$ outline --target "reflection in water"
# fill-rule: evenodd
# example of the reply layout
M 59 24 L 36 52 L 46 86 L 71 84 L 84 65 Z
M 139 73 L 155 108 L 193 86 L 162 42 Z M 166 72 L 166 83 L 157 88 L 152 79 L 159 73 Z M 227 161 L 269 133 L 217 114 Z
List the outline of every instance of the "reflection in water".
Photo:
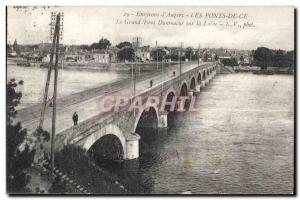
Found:
M 126 188 L 133 193 L 177 194 L 179 193 L 194 194 L 290 194 L 293 190 L 293 157 L 294 139 L 293 134 L 294 100 L 293 76 L 277 75 L 270 76 L 247 74 L 219 75 L 202 90 L 198 98 L 200 111 L 184 114 L 174 115 L 173 127 L 168 128 L 167 132 L 144 128 L 138 133 L 142 135 L 141 143 L 140 156 L 138 160 L 110 164 L 104 168 L 117 175 Z

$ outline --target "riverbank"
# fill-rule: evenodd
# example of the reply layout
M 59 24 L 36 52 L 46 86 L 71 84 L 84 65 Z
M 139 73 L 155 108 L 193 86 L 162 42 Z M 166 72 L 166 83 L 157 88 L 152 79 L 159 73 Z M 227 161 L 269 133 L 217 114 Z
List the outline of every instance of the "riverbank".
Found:
M 105 71 L 124 72 L 128 72 L 132 70 L 132 68 L 137 71 L 144 72 L 148 72 L 155 71 L 164 67 L 164 68 L 179 64 L 179 62 L 178 61 L 168 62 L 142 62 L 138 63 L 132 62 L 107 63 L 87 63 L 67 62 L 65 61 L 63 65 L 63 69 L 67 69 L 88 70 Z M 28 61 L 22 58 L 8 58 L 7 60 L 7 64 L 10 65 L 18 65 L 18 63 L 23 62 L 27 62 L 28 64 L 29 65 L 25 67 L 35 67 L 48 68 L 49 64 L 48 62 L 36 62 Z M 58 68 L 60 69 L 62 68 L 62 64 L 60 61 L 58 64 Z M 184 64 L 184 62 L 181 63 Z
M 256 74 L 263 74 L 267 75 L 278 74 L 293 74 L 294 72 L 289 69 L 291 68 L 285 67 L 267 67 L 269 68 L 265 70 L 261 70 L 261 68 L 257 66 L 233 66 L 235 67 L 230 67 L 234 72 L 239 73 L 243 73 L 248 72 Z
M 85 162 L 77 162 L 73 159 L 71 162 L 67 159 L 60 160 L 56 159 L 60 164 L 56 165 L 52 174 L 49 164 L 42 166 L 33 165 L 27 170 L 27 174 L 30 178 L 29 182 L 21 193 L 26 194 L 38 194 L 42 195 L 53 194 L 55 195 L 70 194 L 80 195 L 85 194 L 126 194 L 128 191 L 117 178 L 117 177 L 103 169 L 99 167 L 91 160 L 87 157 L 81 155 L 81 158 L 85 157 L 86 158 Z
M 71 145 L 69 145 L 64 147 L 61 151 L 55 154 L 55 166 L 63 173 L 71 179 L 83 187 L 92 194 L 124 194 L 128 193 L 128 191 L 117 177 L 105 170 L 99 167 L 95 164 L 94 160 L 90 158 L 89 153 L 80 147 Z

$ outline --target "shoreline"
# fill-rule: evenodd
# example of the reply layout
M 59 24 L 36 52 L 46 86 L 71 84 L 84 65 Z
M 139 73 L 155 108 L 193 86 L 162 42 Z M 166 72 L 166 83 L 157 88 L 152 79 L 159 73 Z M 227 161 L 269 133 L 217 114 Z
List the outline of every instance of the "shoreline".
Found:
M 142 62 L 138 63 L 134 62 L 120 62 L 104 64 L 102 63 L 83 63 L 69 62 L 65 62 L 63 69 L 73 70 L 88 70 L 108 72 L 110 71 L 115 72 L 129 72 L 133 71 L 131 66 L 133 66 L 143 72 L 151 72 L 157 70 L 157 68 L 161 68 L 162 64 L 162 62 L 159 62 L 151 61 L 149 62 Z M 6 66 L 7 65 L 19 65 L 16 63 L 20 61 L 24 61 L 29 62 L 31 66 L 26 66 L 26 67 L 33 67 L 46 68 L 47 70 L 49 63 L 47 62 L 32 62 L 25 60 L 27 59 L 19 58 L 7 58 Z M 173 65 L 177 65 L 180 63 L 177 61 L 176 61 L 169 62 L 163 62 L 163 67 L 175 66 Z M 58 69 L 62 69 L 61 63 L 58 63 Z M 182 64 L 186 63 L 183 60 Z M 25 67 L 24 65 L 20 67 Z

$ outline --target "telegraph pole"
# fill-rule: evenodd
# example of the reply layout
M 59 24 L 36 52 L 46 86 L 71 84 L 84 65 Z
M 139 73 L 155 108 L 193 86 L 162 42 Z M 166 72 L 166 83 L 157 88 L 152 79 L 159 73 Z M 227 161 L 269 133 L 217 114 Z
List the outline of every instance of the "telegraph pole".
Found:
M 137 51 L 139 51 L 139 47 L 142 39 L 141 37 L 135 37 L 134 36 L 133 41 L 136 42 L 136 49 L 135 56 L 136 54 L 136 59 L 138 59 L 138 62 L 136 62 L 136 66 L 138 66 L 139 72 L 140 75 L 140 56 L 141 58 L 140 52 Z
M 56 122 L 56 106 L 57 88 L 58 70 L 59 47 L 59 43 L 60 35 L 59 37 L 60 31 L 60 20 L 61 16 L 59 12 L 56 17 L 56 40 L 55 59 L 55 64 L 54 68 L 55 72 L 54 77 L 54 82 L 53 101 L 53 106 L 52 121 L 52 125 L 51 144 L 51 168 L 53 171 L 54 167 L 54 147 Z
M 200 63 L 200 59 L 199 61 L 200 57 L 200 44 L 198 44 L 198 67 Z
M 179 60 L 180 70 L 180 74 L 179 78 L 180 76 L 180 82 L 181 80 L 182 69 L 181 62 L 181 55 L 182 51 L 181 53 L 182 49 L 182 41 L 181 43 L 180 47 Z
M 53 58 L 55 49 L 55 45 L 57 34 L 57 28 L 55 20 L 56 20 L 55 15 L 56 14 L 52 12 L 51 15 L 51 21 L 50 26 L 51 24 L 50 33 L 50 38 L 52 38 L 52 46 L 50 52 L 50 62 L 49 64 L 47 76 L 45 89 L 44 94 L 43 106 L 42 106 L 40 119 L 38 128 L 42 128 L 44 120 L 44 116 L 46 108 L 47 102 L 48 93 L 49 89 L 49 84 L 51 76 L 53 62 Z
M 161 77 L 162 75 L 162 92 L 163 90 L 163 77 L 164 79 L 163 74 L 164 76 L 163 63 L 164 65 L 163 60 L 164 56 L 162 56 L 162 63 L 161 68 L 162 66 L 161 71 L 162 69 L 161 73 L 162 71 Z
M 62 76 L 61 81 L 62 79 L 61 84 L 61 91 L 63 94 L 63 76 L 64 62 L 65 56 L 62 52 L 61 57 L 61 78 Z
M 138 58 L 138 62 L 139 76 L 140 74 L 140 57 L 139 44 L 139 37 L 137 37 L 137 50 Z
M 156 62 L 156 67 L 158 71 L 158 43 L 156 39 L 156 57 L 157 55 Z
M 132 104 L 134 102 L 136 91 L 136 72 L 138 65 L 138 60 L 137 62 L 138 57 L 138 53 L 139 41 L 140 38 L 138 37 L 134 37 L 133 39 L 133 43 L 137 42 L 136 43 L 135 54 L 135 63 L 136 64 L 132 65 L 132 69 L 133 71 L 133 67 L 134 65 L 134 70 L 133 85 L 133 97 L 132 102 L 133 100 Z M 135 110 L 133 110 L 133 116 L 135 116 Z

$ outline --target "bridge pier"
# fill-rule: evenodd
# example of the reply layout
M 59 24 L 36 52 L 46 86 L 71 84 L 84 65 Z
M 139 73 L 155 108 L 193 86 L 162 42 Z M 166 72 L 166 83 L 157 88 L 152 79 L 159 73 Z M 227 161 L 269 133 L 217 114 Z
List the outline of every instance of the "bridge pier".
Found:
M 202 81 L 201 82 L 201 87 L 205 87 L 206 81 L 204 80 Z
M 158 128 L 166 128 L 168 127 L 168 123 L 167 123 L 168 121 L 168 116 L 167 118 L 168 114 L 168 113 L 167 111 L 163 111 L 159 113 L 159 117 Z
M 199 85 L 196 85 L 196 89 L 194 93 L 196 94 L 196 95 L 200 93 L 201 89 L 201 84 L 197 84 Z
M 212 74 L 211 73 L 208 77 L 208 79 L 210 82 L 212 78 Z
M 209 82 L 209 75 L 205 80 L 205 84 L 206 86 Z
M 139 156 L 139 142 L 140 136 L 138 134 L 134 133 L 132 133 L 130 138 L 126 138 L 126 151 L 125 158 L 123 159 L 128 160 L 137 159 Z
M 188 90 L 188 94 L 190 97 L 194 95 L 194 90 L 190 90 L 189 92 Z

